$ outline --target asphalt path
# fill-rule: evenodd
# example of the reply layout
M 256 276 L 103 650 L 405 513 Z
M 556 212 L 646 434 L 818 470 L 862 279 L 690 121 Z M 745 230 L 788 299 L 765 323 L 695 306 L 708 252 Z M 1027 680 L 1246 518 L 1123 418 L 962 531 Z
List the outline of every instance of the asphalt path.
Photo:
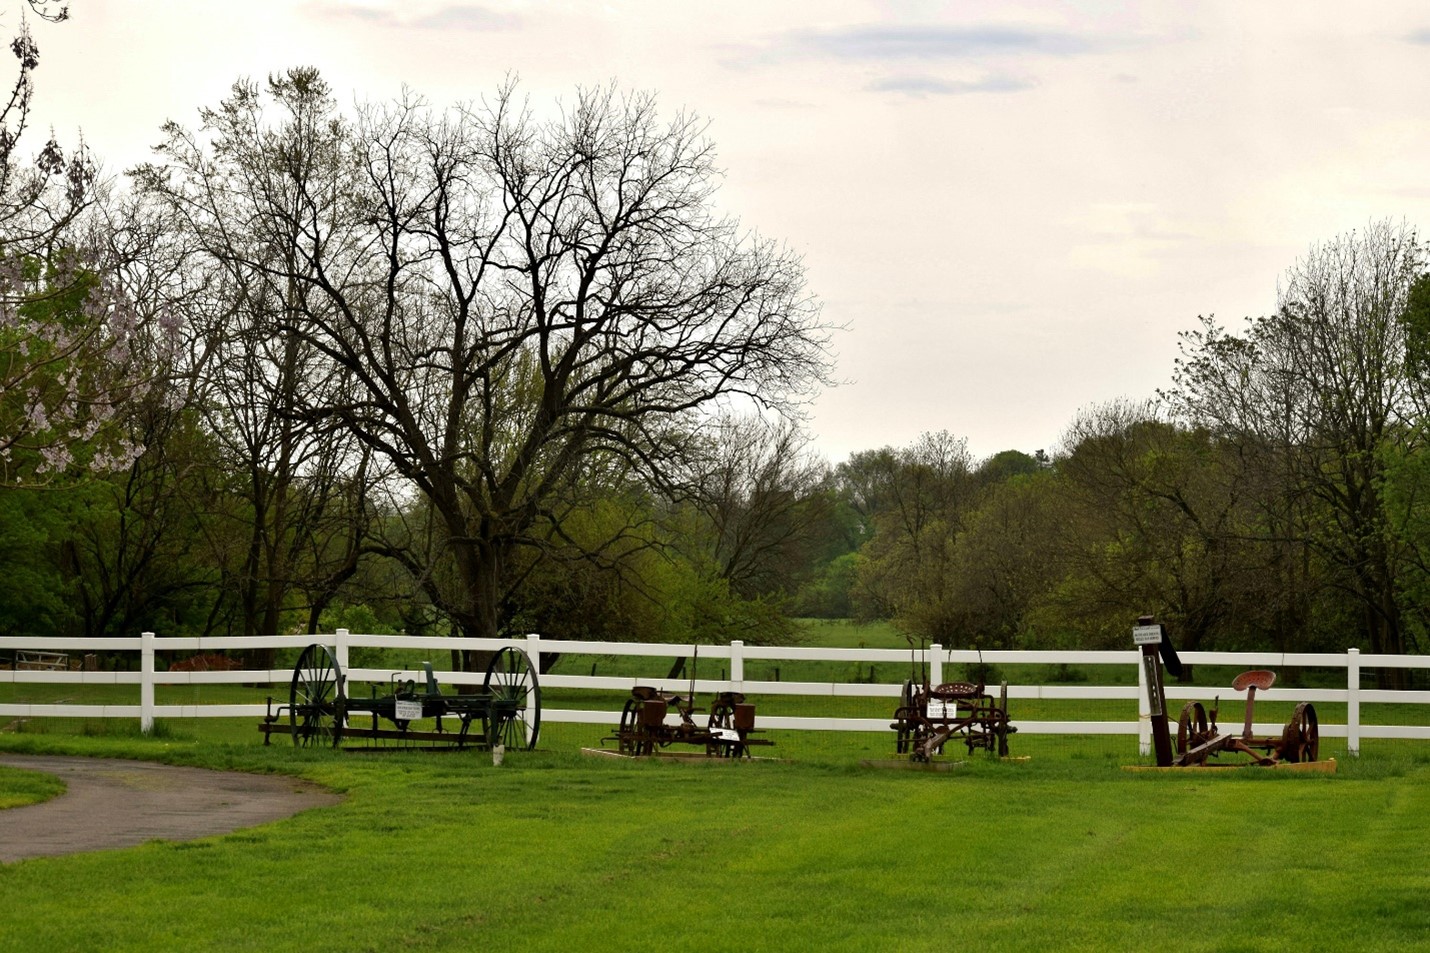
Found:
M 337 803 L 341 798 L 310 783 L 284 776 L 248 774 L 116 759 L 0 754 L 0 764 L 58 775 L 67 784 L 67 793 L 42 803 L 0 811 L 0 864 L 31 858 L 134 846 L 156 839 L 183 841 L 221 834 L 291 816 L 303 810 Z

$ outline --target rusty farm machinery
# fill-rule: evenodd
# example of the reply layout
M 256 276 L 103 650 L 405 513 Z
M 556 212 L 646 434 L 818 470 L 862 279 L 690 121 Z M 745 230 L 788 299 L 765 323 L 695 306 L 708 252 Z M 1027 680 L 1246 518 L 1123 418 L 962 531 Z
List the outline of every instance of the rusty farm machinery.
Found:
M 928 762 L 950 743 L 963 743 L 969 752 L 982 749 L 1004 758 L 1008 755 L 1008 737 L 1017 730 L 1008 720 L 1007 683 L 1002 684 L 996 701 L 981 682 L 950 682 L 931 687 L 926 681 L 920 684 L 911 679 L 906 681 L 891 726 L 897 733 L 897 754 L 906 755 L 912 762 Z
M 1274 671 L 1254 670 L 1241 673 L 1232 681 L 1232 690 L 1247 693 L 1241 734 L 1223 734 L 1217 726 L 1219 697 L 1209 711 L 1199 702 L 1187 702 L 1179 716 L 1174 753 L 1163 685 L 1163 665 L 1175 675 L 1181 672 L 1181 662 L 1163 626 L 1143 616 L 1134 629 L 1134 641 L 1141 649 L 1155 757 L 1158 767 L 1200 767 L 1217 766 L 1209 760 L 1223 754 L 1241 754 L 1250 758 L 1249 765 L 1267 766 L 1316 763 L 1319 758 L 1319 722 L 1314 706 L 1308 702 L 1299 702 L 1279 735 L 1257 737 L 1252 730 L 1256 692 L 1269 689 L 1277 681 Z
M 1208 712 L 1200 702 L 1187 702 L 1179 718 L 1174 766 L 1205 765 L 1209 758 L 1225 753 L 1240 753 L 1249 756 L 1254 764 L 1265 766 L 1316 762 L 1319 755 L 1319 725 L 1314 706 L 1307 702 L 1298 703 L 1280 736 L 1258 737 L 1253 735 L 1252 725 L 1256 691 L 1270 688 L 1276 680 L 1275 673 L 1266 669 L 1243 672 L 1232 681 L 1233 691 L 1247 691 L 1244 725 L 1240 735 L 1221 734 L 1217 726 L 1219 698 Z
M 527 654 L 513 647 L 502 648 L 490 659 L 481 688 L 469 693 L 445 694 L 440 691 L 431 663 L 423 663 L 421 677 L 406 678 L 395 674 L 384 693 L 374 684 L 369 699 L 346 695 L 346 679 L 336 658 L 326 646 L 315 642 L 304 649 L 294 667 L 287 704 L 275 707 L 270 696 L 268 711 L 260 727 L 267 745 L 273 733 L 290 734 L 296 746 L 358 747 L 433 748 L 534 749 L 540 732 L 541 694 L 536 671 Z
M 685 695 L 666 693 L 649 686 L 635 686 L 624 704 L 615 734 L 602 739 L 602 744 L 615 741 L 617 753 L 629 756 L 648 756 L 677 743 L 702 748 L 706 756 L 736 759 L 751 757 L 750 747 L 773 744 L 771 740 L 755 738 L 755 705 L 746 702 L 744 694 L 732 691 L 718 692 L 711 703 L 703 725 L 695 717 L 704 710 L 695 706 L 693 690 Z

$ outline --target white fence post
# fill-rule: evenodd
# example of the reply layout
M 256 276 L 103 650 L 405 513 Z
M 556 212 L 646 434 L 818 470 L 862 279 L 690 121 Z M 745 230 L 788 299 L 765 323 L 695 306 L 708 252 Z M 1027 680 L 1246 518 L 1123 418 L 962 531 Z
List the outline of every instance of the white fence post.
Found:
M 542 648 L 539 633 L 529 633 L 526 637 L 526 652 L 530 659 L 531 664 L 539 679 L 541 671 L 541 658 Z
M 943 647 L 938 644 L 934 644 L 929 647 L 928 654 L 930 686 L 935 687 L 944 683 L 942 670 L 943 662 Z
M 1360 751 L 1360 653 L 1358 648 L 1350 648 L 1347 653 L 1347 755 L 1359 757 Z
M 743 667 L 744 658 L 743 653 L 744 644 L 742 640 L 732 640 L 730 647 L 730 670 L 729 674 L 730 690 L 743 693 L 743 682 L 744 678 Z
M 141 668 L 140 701 L 141 732 L 146 735 L 152 732 L 154 725 L 155 697 L 155 632 L 142 632 L 141 637 Z
M 335 633 L 335 658 L 345 679 L 349 668 L 349 630 L 340 627 Z
M 1138 714 L 1138 743 L 1139 755 L 1144 757 L 1150 755 L 1152 750 L 1151 727 L 1151 715 L 1148 698 L 1148 686 L 1146 668 L 1139 656 L 1137 667 L 1138 692 L 1137 696 Z

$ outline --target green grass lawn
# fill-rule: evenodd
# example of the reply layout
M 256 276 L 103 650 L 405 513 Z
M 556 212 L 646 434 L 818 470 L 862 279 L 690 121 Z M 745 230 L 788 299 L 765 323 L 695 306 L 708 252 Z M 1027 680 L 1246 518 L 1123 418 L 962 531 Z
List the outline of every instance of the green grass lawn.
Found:
M 861 768 L 860 759 L 887 756 L 893 733 L 769 732 L 778 760 L 740 763 L 630 762 L 582 756 L 604 728 L 547 722 L 539 751 L 510 753 L 499 769 L 482 753 L 364 755 L 294 749 L 285 737 L 264 748 L 253 719 L 162 720 L 147 738 L 129 720 L 37 719 L 0 733 L 0 750 L 137 758 L 301 776 L 345 794 L 342 804 L 223 837 L 0 865 L 0 950 L 444 951 L 451 950 L 913 951 L 958 949 L 1131 951 L 1422 950 L 1430 928 L 1430 743 L 1367 740 L 1358 759 L 1346 758 L 1343 739 L 1322 738 L 1323 755 L 1341 759 L 1336 776 L 1237 771 L 1136 774 L 1120 768 L 1139 761 L 1132 737 L 1016 735 L 1012 752 L 1030 760 L 1003 763 L 980 755 L 945 774 Z M 1015 719 L 1135 718 L 1132 702 L 1058 702 L 1029 700 L 1012 709 Z M 883 700 L 770 697 L 759 698 L 761 713 L 886 715 Z M 260 700 L 266 688 L 160 688 L 160 703 Z M 818 641 L 888 647 L 896 632 L 821 626 Z M 57 792 L 0 767 L 0 795 L 35 800 Z M 589 709 L 620 698 L 553 690 L 546 704 Z M 1386 706 L 1385 721 L 1424 720 L 1417 707 Z M 81 686 L 15 685 L 10 692 L 72 692 Z M 1258 706 L 1260 721 L 1286 717 L 1287 704 Z M 1223 700 L 1223 725 L 1237 723 L 1236 705 Z M 1345 716 L 1325 705 L 1323 723 Z
M 1111 750 L 1007 764 L 979 758 L 952 772 L 935 774 L 804 763 L 638 763 L 582 757 L 567 747 L 577 726 L 559 726 L 550 750 L 510 755 L 500 769 L 480 754 L 362 756 L 185 736 L 2 735 L 0 748 L 136 757 L 303 776 L 345 793 L 343 804 L 223 837 L 0 866 L 0 950 L 644 950 L 944 950 L 968 945 L 997 950 L 1416 950 L 1429 931 L 1430 749 L 1385 743 L 1333 776 L 1283 776 L 1251 770 L 1214 775 L 1130 775 Z
M 64 782 L 52 775 L 0 765 L 0 809 L 19 807 L 41 802 L 62 794 L 66 788 Z

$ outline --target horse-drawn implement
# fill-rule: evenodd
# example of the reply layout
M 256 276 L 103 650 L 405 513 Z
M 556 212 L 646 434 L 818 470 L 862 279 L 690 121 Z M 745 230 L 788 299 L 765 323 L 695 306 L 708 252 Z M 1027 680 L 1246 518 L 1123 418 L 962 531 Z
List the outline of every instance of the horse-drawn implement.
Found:
M 1308 702 L 1298 703 L 1279 737 L 1255 737 L 1252 730 L 1255 693 L 1270 688 L 1276 679 L 1274 671 L 1256 670 L 1242 673 L 1233 680 L 1232 689 L 1247 692 L 1244 723 L 1241 735 L 1220 734 L 1217 725 L 1219 698 L 1208 712 L 1200 702 L 1188 702 L 1179 717 L 1174 766 L 1206 765 L 1208 758 L 1231 752 L 1247 754 L 1255 765 L 1269 766 L 1282 763 L 1304 763 L 1317 761 L 1319 753 L 1319 733 L 1318 720 L 1314 707 Z
M 1274 672 L 1256 669 L 1239 674 L 1232 682 L 1233 691 L 1247 691 L 1244 720 L 1241 735 L 1222 734 L 1217 725 L 1219 697 L 1209 713 L 1200 702 L 1187 702 L 1179 716 L 1174 755 L 1163 684 L 1163 663 L 1174 675 L 1182 673 L 1181 662 L 1163 627 L 1144 615 L 1133 630 L 1134 641 L 1141 649 L 1154 751 L 1158 767 L 1210 767 L 1209 760 L 1227 752 L 1248 755 L 1252 765 L 1309 764 L 1319 758 L 1319 724 L 1314 707 L 1308 702 L 1298 703 L 1279 736 L 1257 737 L 1252 733 L 1256 692 L 1270 688 L 1277 678 Z
M 480 691 L 464 694 L 442 694 L 430 663 L 423 663 L 424 679 L 394 677 L 388 691 L 380 695 L 375 684 L 370 698 L 348 697 L 341 667 L 327 646 L 315 643 L 304 648 L 293 671 L 288 704 L 274 707 L 272 697 L 260 728 L 268 745 L 272 733 L 289 733 L 298 747 L 337 746 L 358 740 L 373 749 L 381 745 L 408 748 L 432 747 L 534 749 L 540 730 L 540 689 L 535 669 L 525 653 L 510 647 L 501 649 L 491 659 Z M 367 725 L 354 719 L 371 718 Z
M 755 705 L 746 703 L 744 694 L 736 692 L 719 692 L 712 701 L 705 724 L 698 724 L 695 716 L 704 710 L 694 706 L 694 696 L 663 693 L 649 686 L 636 686 L 624 704 L 616 734 L 602 739 L 602 744 L 615 741 L 619 753 L 630 756 L 647 756 L 675 744 L 703 747 L 707 756 L 738 759 L 750 757 L 750 747 L 760 745 L 773 745 L 772 741 L 750 737 L 755 731 Z
M 1003 682 L 997 701 L 986 691 L 983 683 L 957 682 L 944 683 L 934 687 L 909 680 L 905 684 L 891 727 L 897 732 L 897 752 L 916 762 L 928 762 L 950 742 L 962 742 L 970 753 L 981 748 L 1005 758 L 1008 754 L 1008 736 L 1018 730 L 1009 723 L 1007 704 L 1007 684 Z

